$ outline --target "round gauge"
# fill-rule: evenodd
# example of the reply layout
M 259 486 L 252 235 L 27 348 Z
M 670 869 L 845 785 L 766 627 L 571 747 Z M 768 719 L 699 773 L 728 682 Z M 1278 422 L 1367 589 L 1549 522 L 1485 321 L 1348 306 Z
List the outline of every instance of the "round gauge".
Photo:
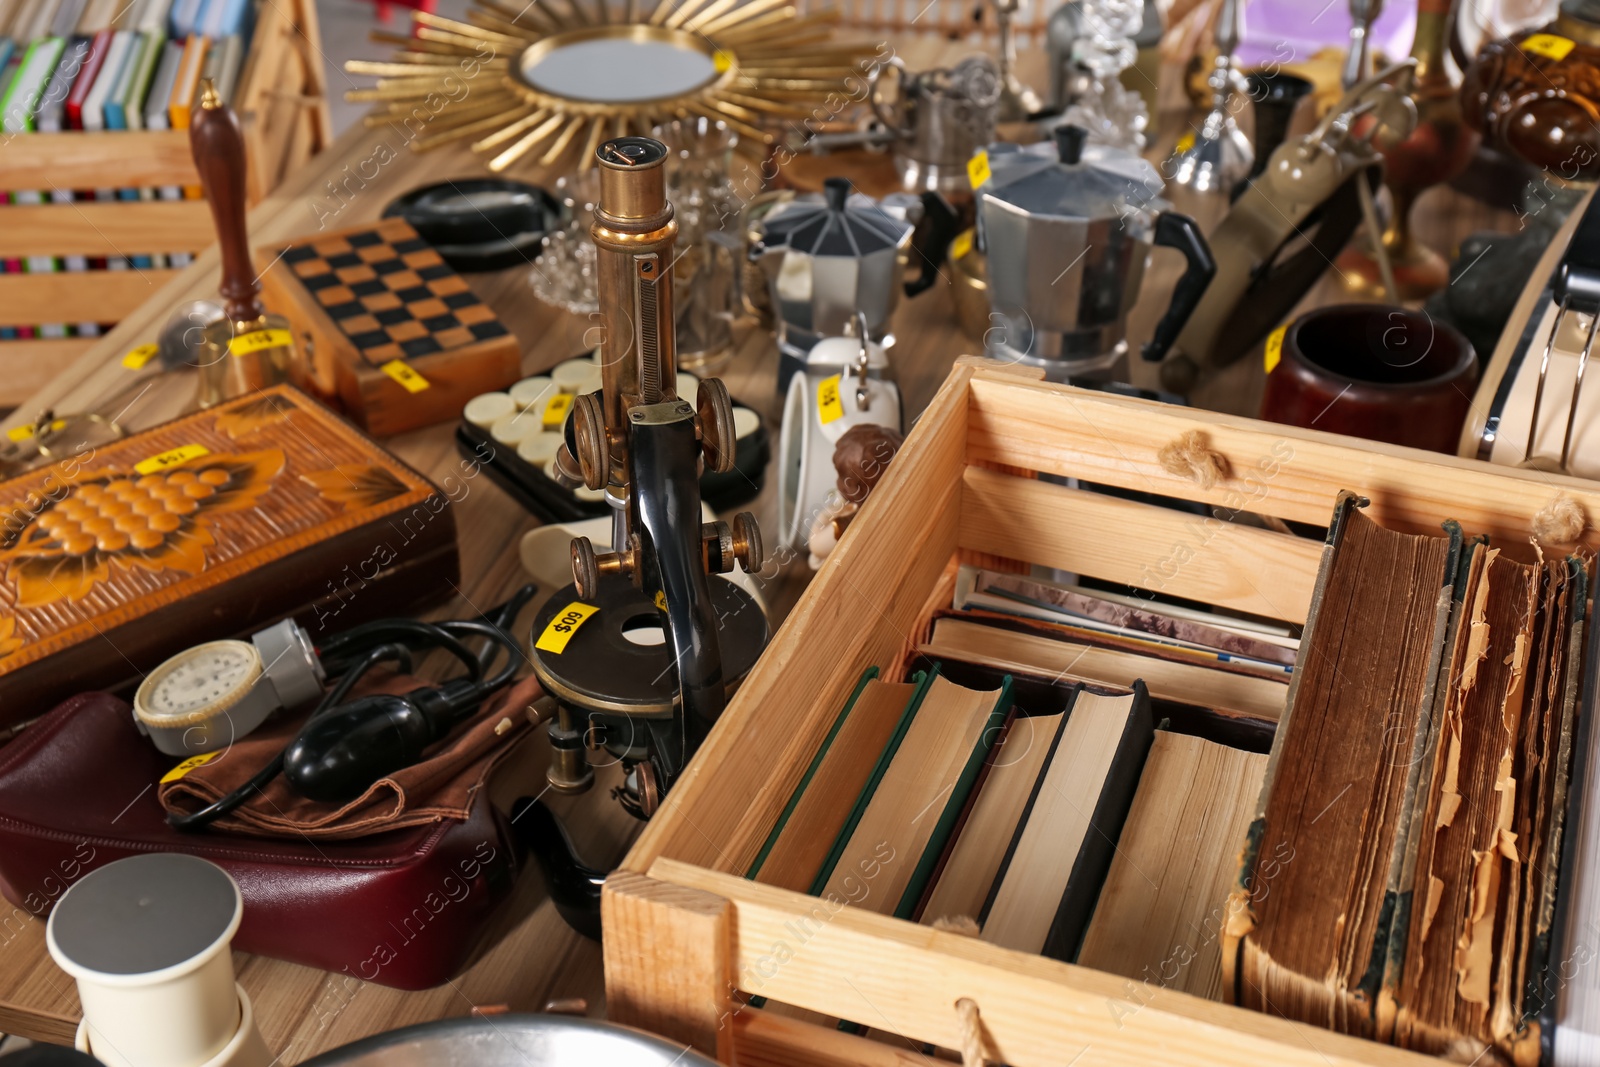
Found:
M 148 725 L 160 727 L 188 726 L 202 723 L 241 700 L 250 690 L 264 670 L 258 649 L 250 641 L 220 640 L 195 646 L 168 659 L 148 675 L 137 690 L 134 705 L 136 715 Z

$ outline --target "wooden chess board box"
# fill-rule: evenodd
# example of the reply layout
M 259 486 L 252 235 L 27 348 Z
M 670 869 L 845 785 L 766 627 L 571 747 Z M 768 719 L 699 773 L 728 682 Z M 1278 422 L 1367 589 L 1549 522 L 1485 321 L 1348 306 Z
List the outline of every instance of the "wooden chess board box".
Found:
M 507 387 L 520 377 L 521 351 L 514 336 L 453 268 L 402 218 L 389 218 L 372 225 L 318 235 L 302 242 L 259 250 L 264 301 L 270 309 L 288 317 L 296 331 L 307 373 L 306 386 L 343 409 L 350 418 L 372 434 L 384 436 L 458 417 L 470 398 Z
M 454 517 L 447 497 L 430 482 L 301 392 L 284 385 L 204 410 L 0 483 L 0 727 L 35 718 L 72 694 L 127 685 L 177 651 L 202 642 L 247 634 L 289 614 L 297 617 L 316 643 L 364 620 L 398 614 L 450 594 L 458 577 Z
M 890 678 L 925 639 L 932 611 L 950 606 L 954 563 L 1028 562 L 1288 622 L 1305 622 L 1324 542 L 1216 518 L 1216 511 L 1253 513 L 1324 528 L 1342 488 L 1371 498 L 1366 513 L 1387 528 L 1432 534 L 1450 517 L 1510 554 L 1532 558 L 1531 520 L 1560 493 L 1576 501 L 1590 519 L 1577 552 L 1600 547 L 1600 487 L 1590 482 L 1032 380 L 1000 365 L 961 361 L 919 420 L 884 477 L 624 862 L 604 883 L 603 924 L 608 1017 L 651 1030 L 729 1063 L 821 1067 L 938 1067 L 924 1046 L 963 1048 L 961 1000 L 975 1001 L 986 1061 L 1018 1067 L 1196 1065 L 1223 1067 L 1437 1067 L 1441 1060 L 1091 969 L 747 880 L 747 873 L 866 668 L 876 665 Z M 1162 465 L 1158 454 L 1194 430 L 1225 460 L 1225 475 L 1207 487 Z M 1205 505 L 1199 513 L 1070 487 L 1040 474 Z M 806 1012 L 863 1023 L 882 1041 L 807 1021 Z M 756 995 L 803 1012 L 774 1011 L 752 1005 Z

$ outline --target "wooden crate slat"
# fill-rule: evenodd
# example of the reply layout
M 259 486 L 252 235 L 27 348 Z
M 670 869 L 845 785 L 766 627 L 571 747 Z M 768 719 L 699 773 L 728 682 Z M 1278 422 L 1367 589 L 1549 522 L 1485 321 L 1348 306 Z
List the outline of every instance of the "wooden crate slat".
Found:
M 13 408 L 29 399 L 45 384 L 57 375 L 65 365 L 76 359 L 97 342 L 99 338 L 87 337 L 0 341 L 0 408 Z M 0 295 L 0 309 L 7 306 L 5 297 Z M 5 1031 L 4 1023 L 0 1020 L 0 1031 Z
M 728 871 L 746 871 L 864 667 L 890 663 L 916 642 L 912 630 L 931 587 L 956 549 L 960 478 L 966 446 L 967 390 L 947 384 L 915 426 L 891 471 L 903 476 L 880 484 L 835 549 L 806 596 L 773 638 L 772 646 L 742 685 L 737 699 L 761 706 L 762 714 L 735 722 L 724 716 L 668 796 L 667 812 L 692 805 L 698 813 L 693 827 L 680 819 L 653 817 L 630 853 L 630 866 L 664 854 Z M 892 528 L 907 531 L 904 539 L 857 537 L 851 529 L 875 513 Z M 759 776 L 726 775 L 714 769 L 745 763 L 757 751 L 770 772 Z M 802 648 L 804 686 L 793 684 L 798 660 L 780 650 Z M 957 366 L 951 379 L 958 384 L 973 372 Z M 943 487 L 936 495 L 923 486 Z
M 740 1067 L 951 1067 L 948 1063 L 884 1041 L 869 1040 L 753 1007 L 735 1007 L 732 1022 L 736 1060 Z
M 648 876 L 725 898 L 733 904 L 737 981 L 740 990 L 949 1048 L 961 1047 L 956 1001 L 967 996 L 978 1003 L 991 1061 L 1018 1067 L 1061 1067 L 1079 1056 L 1098 1067 L 1176 1067 L 1223 1063 L 1244 1067 L 1440 1067 L 1438 1059 L 1090 969 L 993 946 L 975 938 L 940 931 L 663 858 L 653 863 Z
M 186 131 L 152 131 L 74 131 L 51 134 L 29 134 L 10 137 L 5 146 L 5 165 L 0 168 L 0 189 L 52 191 L 106 187 L 113 178 L 118 188 L 194 184 L 198 179 L 191 155 Z
M 726 899 L 621 870 L 608 878 L 617 880 L 603 900 L 602 923 L 619 929 L 638 952 L 632 957 L 616 956 L 606 962 L 607 1015 L 612 1021 L 666 1035 L 726 1061 L 732 1054 L 731 1001 L 734 975 L 731 970 L 730 905 Z
M 130 313 L 179 273 L 173 269 L 144 268 L 86 273 L 63 272 L 13 275 L 0 275 L 0 325 L 24 325 L 46 323 L 116 322 Z
M 215 237 L 208 206 L 203 200 L 164 201 L 155 200 L 0 206 L 0 256 L 8 257 L 81 255 L 90 257 L 123 256 L 181 251 L 197 252 L 211 244 Z M 80 279 L 101 277 L 79 274 Z
M 1469 534 L 1487 534 L 1496 545 L 1513 552 L 1526 551 L 1532 517 L 1561 492 L 1581 503 L 1591 520 L 1581 543 L 1592 551 L 1600 547 L 1600 488 L 1588 480 L 1499 466 L 1423 451 L 1153 402 L 1041 385 L 984 371 L 973 379 L 968 458 L 1152 493 L 1202 501 L 1231 511 L 1256 512 L 1325 527 L 1338 490 L 1348 488 L 1371 498 L 1370 516 L 1381 525 L 1410 532 L 1439 533 L 1439 521 L 1455 517 Z M 1202 429 L 1211 448 L 1227 457 L 1232 472 L 1212 489 L 1201 489 L 1192 479 L 1165 471 L 1156 458 L 1161 449 L 1190 429 Z
M 970 466 L 964 474 L 960 535 L 961 547 L 1293 622 L 1305 621 L 1321 555 L 1321 542 L 1167 508 Z

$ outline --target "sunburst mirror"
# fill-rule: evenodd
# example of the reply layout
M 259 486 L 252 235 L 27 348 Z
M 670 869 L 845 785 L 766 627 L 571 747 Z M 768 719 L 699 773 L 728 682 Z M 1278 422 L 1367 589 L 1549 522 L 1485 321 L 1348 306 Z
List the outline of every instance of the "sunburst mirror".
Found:
M 748 148 L 772 144 L 775 125 L 823 117 L 858 97 L 871 47 L 839 44 L 830 41 L 832 12 L 803 16 L 785 0 L 661 0 L 648 15 L 630 0 L 625 10 L 612 9 L 602 0 L 474 0 L 465 23 L 417 10 L 414 38 L 374 33 L 374 39 L 404 46 L 390 61 L 349 61 L 347 72 L 379 78 L 376 87 L 348 92 L 347 99 L 379 104 L 366 123 L 403 129 L 412 147 L 421 151 L 469 138 L 474 151 L 490 155 L 489 168 L 499 172 L 526 158 L 549 167 L 563 162 L 576 152 L 579 171 L 589 169 L 602 138 L 638 134 L 675 119 L 698 117 L 727 125 Z

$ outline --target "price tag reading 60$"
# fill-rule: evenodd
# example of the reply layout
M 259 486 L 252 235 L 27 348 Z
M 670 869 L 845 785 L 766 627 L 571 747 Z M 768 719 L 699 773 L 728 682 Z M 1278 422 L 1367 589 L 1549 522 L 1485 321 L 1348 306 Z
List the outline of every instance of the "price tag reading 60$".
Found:
M 535 649 L 555 654 L 561 654 L 580 626 L 599 610 L 597 606 L 588 605 L 581 602 L 571 602 L 551 619 L 536 642 Z
M 836 374 L 821 381 L 817 388 L 817 403 L 820 424 L 826 425 L 844 416 L 844 409 L 840 394 L 840 375 Z

